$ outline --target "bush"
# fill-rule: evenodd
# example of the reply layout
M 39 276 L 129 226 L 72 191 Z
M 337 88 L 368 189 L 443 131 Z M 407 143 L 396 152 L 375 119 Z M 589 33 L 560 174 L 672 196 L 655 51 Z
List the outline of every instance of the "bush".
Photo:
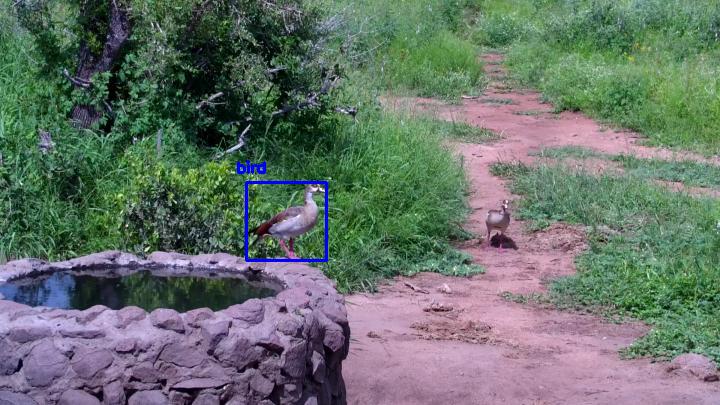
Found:
M 531 29 L 519 18 L 514 15 L 491 14 L 484 18 L 481 18 L 475 29 L 472 37 L 475 42 L 481 45 L 492 47 L 502 47 L 527 36 Z
M 69 100 L 67 113 L 84 124 L 93 123 L 97 129 L 116 134 L 122 144 L 127 145 L 132 138 L 153 135 L 160 128 L 172 126 L 180 129 L 192 140 L 204 145 L 233 144 L 238 133 L 251 121 L 260 129 L 284 116 L 273 117 L 273 112 L 306 99 L 308 94 L 319 91 L 325 79 L 341 73 L 323 55 L 324 37 L 328 34 L 322 23 L 323 15 L 319 3 L 300 0 L 277 2 L 243 0 L 236 2 L 150 1 L 109 2 L 105 0 L 77 1 L 73 0 L 28 2 L 16 2 L 18 15 L 26 28 L 33 34 L 44 62 L 44 71 L 59 79 L 62 68 L 67 68 L 75 77 L 75 82 L 91 82 L 87 90 L 79 86 L 71 87 L 68 80 L 58 79 L 56 83 Z M 297 117 L 312 121 L 318 115 L 305 113 Z M 78 14 L 63 12 L 78 9 Z M 60 24 L 54 15 L 62 15 Z
M 161 164 L 148 168 L 146 164 L 135 161 L 129 165 L 135 174 L 127 194 L 117 195 L 121 207 L 122 231 L 126 243 L 132 251 L 147 252 L 156 250 L 179 251 L 193 254 L 220 251 L 242 253 L 244 244 L 244 188 L 242 178 L 234 174 L 232 165 L 228 162 L 206 164 L 197 169 L 182 170 Z M 255 195 L 253 191 L 250 201 L 254 201 Z

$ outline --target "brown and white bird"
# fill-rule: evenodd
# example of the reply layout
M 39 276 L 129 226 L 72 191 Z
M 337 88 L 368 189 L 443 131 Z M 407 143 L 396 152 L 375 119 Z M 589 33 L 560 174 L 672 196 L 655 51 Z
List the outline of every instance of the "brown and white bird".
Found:
M 490 242 L 491 232 L 495 230 L 499 231 L 500 235 L 504 236 L 504 234 L 508 227 L 510 222 L 510 212 L 508 209 L 509 200 L 503 200 L 502 206 L 500 210 L 489 210 L 486 217 L 487 237 L 488 245 Z
M 318 216 L 318 207 L 313 198 L 313 194 L 318 192 L 325 193 L 325 189 L 319 185 L 315 184 L 310 184 L 305 187 L 305 204 L 302 206 L 292 206 L 271 218 L 254 229 L 249 232 L 258 236 L 251 246 L 268 237 L 273 237 L 278 238 L 280 246 L 285 252 L 288 258 L 294 259 L 297 258 L 294 251 L 294 239 L 299 236 L 308 232 L 316 225 Z M 284 242 L 289 239 L 289 249 Z

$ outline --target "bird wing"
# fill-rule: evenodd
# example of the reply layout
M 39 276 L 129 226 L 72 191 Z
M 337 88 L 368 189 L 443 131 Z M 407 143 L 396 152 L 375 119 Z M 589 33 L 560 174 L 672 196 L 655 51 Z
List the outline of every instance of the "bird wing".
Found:
M 298 216 L 302 214 L 303 208 L 298 206 L 293 206 L 281 212 L 251 231 L 251 232 L 259 236 L 265 235 L 270 233 L 270 228 L 274 225 Z

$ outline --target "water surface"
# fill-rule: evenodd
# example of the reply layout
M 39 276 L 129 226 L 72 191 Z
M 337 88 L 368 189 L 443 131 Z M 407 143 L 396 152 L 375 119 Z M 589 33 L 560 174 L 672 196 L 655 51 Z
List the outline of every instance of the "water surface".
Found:
M 32 306 L 45 306 L 66 309 L 86 309 L 99 304 L 115 309 L 133 305 L 149 311 L 159 308 L 170 308 L 183 312 L 193 309 L 207 307 L 213 310 L 220 310 L 253 298 L 262 298 L 275 295 L 277 291 L 271 288 L 252 284 L 240 278 L 170 277 L 166 275 L 159 275 L 147 270 L 142 270 L 129 275 L 109 277 L 107 273 L 96 276 L 88 273 L 58 272 L 50 276 L 31 279 L 23 279 L 0 285 L 0 293 L 6 299 Z

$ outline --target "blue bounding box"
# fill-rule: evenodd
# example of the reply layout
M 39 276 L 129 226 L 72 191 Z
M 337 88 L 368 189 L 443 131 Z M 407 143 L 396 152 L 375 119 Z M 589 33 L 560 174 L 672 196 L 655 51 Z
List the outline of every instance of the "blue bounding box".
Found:
M 245 245 L 244 250 L 245 262 L 328 262 L 329 258 L 329 235 L 328 231 L 329 215 L 328 181 L 316 180 L 249 180 L 244 182 L 245 201 L 244 230 Z M 324 210 L 324 258 L 300 258 L 296 259 L 284 258 L 249 258 L 249 186 L 252 184 L 267 184 L 272 185 L 285 184 L 296 185 L 318 184 L 323 185 L 325 189 L 324 198 L 325 205 Z

